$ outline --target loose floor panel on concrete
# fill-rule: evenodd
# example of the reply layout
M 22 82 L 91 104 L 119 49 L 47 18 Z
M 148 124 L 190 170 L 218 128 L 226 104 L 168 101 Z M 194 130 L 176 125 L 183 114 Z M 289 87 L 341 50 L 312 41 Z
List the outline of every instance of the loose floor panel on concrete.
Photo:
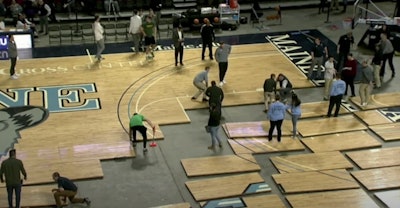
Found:
M 352 102 L 362 109 L 373 109 L 387 107 L 398 106 L 399 104 L 400 97 L 400 93 L 396 92 L 392 93 L 386 93 L 372 94 L 370 100 L 370 101 L 367 106 L 361 106 L 360 102 L 360 98 L 359 96 L 353 97 L 350 98 Z
M 359 188 L 358 183 L 351 176 L 346 170 L 338 170 L 326 170 L 322 171 L 302 172 L 286 173 L 278 174 L 273 174 L 272 177 L 276 183 L 281 187 L 283 193 L 297 193 L 319 191 L 328 191 L 333 190 L 348 189 Z
M 363 170 L 351 172 L 351 173 L 356 179 L 358 181 L 370 191 L 379 190 L 398 188 L 400 188 L 400 166 L 395 166 L 393 167 L 389 167 L 373 169 Z
M 226 155 L 224 156 L 218 156 L 197 158 L 183 159 L 182 158 L 181 163 L 188 177 L 195 176 L 200 176 L 221 174 L 236 173 L 240 173 L 256 171 L 260 171 L 260 166 L 253 160 L 246 159 L 241 157 L 237 155 Z
M 315 171 L 327 170 L 338 169 L 346 169 L 353 168 L 353 166 L 340 152 L 336 151 L 326 152 L 306 154 L 291 155 L 287 156 L 282 156 L 270 157 L 271 161 L 281 174 L 282 173 L 298 172 Z
M 367 110 L 365 111 L 358 111 L 354 112 L 354 114 L 369 126 L 373 125 L 382 124 L 388 124 L 393 123 L 393 122 L 377 110 Z
M 398 189 L 396 190 L 384 191 L 380 192 L 376 192 L 374 195 L 388 207 L 391 208 L 398 208 L 400 204 L 400 190 Z
M 258 193 L 263 192 L 268 192 L 271 190 L 262 177 L 257 173 L 247 173 L 243 174 L 205 179 L 189 181 L 185 183 L 188 189 L 196 201 L 202 201 L 232 197 Z
M 296 151 L 300 151 L 305 149 L 301 142 L 297 139 L 293 139 L 290 137 L 282 137 L 281 142 L 277 142 L 275 137 L 271 142 L 266 138 L 240 138 L 227 140 L 236 154 L 249 153 L 259 154 L 264 153 L 279 152 Z
M 351 190 L 330 191 L 314 193 L 287 195 L 286 198 L 290 204 L 294 208 L 336 208 L 340 207 L 363 208 L 380 208 L 362 189 L 349 189 Z
M 267 137 L 268 135 L 270 125 L 269 121 L 257 121 L 255 122 L 240 122 L 226 123 L 224 129 L 230 137 L 231 138 L 255 137 Z M 282 125 L 282 135 L 291 135 L 292 125 L 290 121 L 284 121 Z M 276 135 L 276 128 L 273 133 L 273 135 Z
M 378 135 L 385 141 L 389 141 L 400 140 L 400 123 L 392 123 L 388 124 L 384 124 L 380 125 L 369 126 L 370 129 Z
M 351 132 L 340 133 L 327 135 L 308 137 L 310 138 L 303 138 L 301 141 L 309 148 L 314 152 L 340 151 L 349 150 L 362 149 L 367 148 L 380 147 L 381 143 L 375 138 L 365 131 L 355 131 Z
M 327 115 L 327 113 L 329 105 L 329 101 L 319 101 L 321 102 L 302 103 L 301 106 L 301 118 L 308 118 L 315 117 L 319 117 Z M 347 110 L 347 109 L 342 106 L 340 108 L 339 114 L 351 113 Z
M 307 137 L 328 134 L 346 132 L 360 130 L 364 130 L 368 128 L 352 115 L 341 115 L 338 117 L 323 118 L 315 119 L 307 119 L 299 121 L 297 126 L 298 130 L 303 137 Z
M 383 148 L 366 150 L 350 152 L 346 153 L 349 158 L 353 161 L 362 169 L 366 169 L 384 167 L 394 166 L 398 166 L 400 165 L 400 161 L 398 158 L 400 154 L 400 147 L 389 147 L 387 148 Z

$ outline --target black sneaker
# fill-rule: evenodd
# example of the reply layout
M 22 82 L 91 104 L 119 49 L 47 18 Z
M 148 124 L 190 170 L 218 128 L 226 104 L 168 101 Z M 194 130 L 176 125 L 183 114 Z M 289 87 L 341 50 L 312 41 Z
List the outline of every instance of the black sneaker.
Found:
M 88 204 L 86 205 L 89 206 L 90 206 L 91 202 L 89 198 L 84 198 L 84 203 Z
M 204 102 L 208 102 L 209 100 L 205 98 L 203 98 L 202 101 Z
M 143 151 L 145 153 L 148 151 L 147 148 L 144 148 Z

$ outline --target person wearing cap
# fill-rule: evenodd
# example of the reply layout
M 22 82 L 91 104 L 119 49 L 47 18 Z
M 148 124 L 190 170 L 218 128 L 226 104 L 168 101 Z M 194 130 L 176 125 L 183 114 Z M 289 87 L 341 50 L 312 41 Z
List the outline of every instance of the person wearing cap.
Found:
M 179 65 L 178 64 L 178 56 L 179 58 L 179 62 L 182 67 L 183 65 L 183 59 L 184 41 L 184 35 L 181 24 L 177 27 L 173 30 L 172 39 L 174 44 L 175 54 L 175 66 Z
M 215 54 L 215 58 L 218 63 L 219 69 L 219 79 L 220 81 L 219 86 L 221 86 L 222 87 L 225 83 L 226 85 L 225 76 L 228 69 L 228 58 L 231 52 L 231 46 L 222 42 L 220 42 L 220 44 L 218 48 L 216 49 Z

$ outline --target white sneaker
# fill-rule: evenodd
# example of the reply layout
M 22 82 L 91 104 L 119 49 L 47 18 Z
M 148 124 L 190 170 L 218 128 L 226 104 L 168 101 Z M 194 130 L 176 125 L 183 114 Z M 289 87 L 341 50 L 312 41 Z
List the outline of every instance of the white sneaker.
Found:
M 228 83 L 224 80 L 222 81 L 224 85 L 225 84 Z
M 225 84 L 222 82 L 220 82 L 219 85 L 221 87 Z
M 16 74 L 15 74 L 10 77 L 10 78 L 16 80 L 14 79 L 18 79 L 20 77 Z
M 363 102 L 361 106 L 365 107 L 366 105 L 367 107 L 367 103 L 365 101 L 364 104 Z

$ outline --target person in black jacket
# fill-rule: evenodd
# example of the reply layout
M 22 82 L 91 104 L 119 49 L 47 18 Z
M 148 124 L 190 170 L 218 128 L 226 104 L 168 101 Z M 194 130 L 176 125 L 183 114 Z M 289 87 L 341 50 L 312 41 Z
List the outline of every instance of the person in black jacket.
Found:
M 209 56 L 212 61 L 213 59 L 213 57 L 212 44 L 215 38 L 215 36 L 214 29 L 209 20 L 210 19 L 205 18 L 204 21 L 205 24 L 203 24 L 200 30 L 201 35 L 202 39 L 202 55 L 201 57 L 203 61 L 205 57 L 205 50 L 207 46 L 209 50 Z
M 219 108 L 219 110 L 221 110 L 222 102 L 224 98 L 224 94 L 221 88 L 217 86 L 215 80 L 211 81 L 211 86 L 207 88 L 206 92 L 205 93 L 209 98 L 209 105 L 210 107 L 212 103 L 215 103 L 217 108 Z
M 215 103 L 211 103 L 210 108 L 210 116 L 208 122 L 208 126 L 210 135 L 211 135 L 212 142 L 211 146 L 208 147 L 208 149 L 214 149 L 215 146 L 217 141 L 218 141 L 218 145 L 221 149 L 222 147 L 222 143 L 218 133 L 220 127 L 221 113 L 220 109 L 219 109 Z
M 279 89 L 279 94 L 280 96 L 282 101 L 285 102 L 287 101 L 288 95 L 292 92 L 293 86 L 286 76 L 282 74 L 280 74 L 278 75 Z

